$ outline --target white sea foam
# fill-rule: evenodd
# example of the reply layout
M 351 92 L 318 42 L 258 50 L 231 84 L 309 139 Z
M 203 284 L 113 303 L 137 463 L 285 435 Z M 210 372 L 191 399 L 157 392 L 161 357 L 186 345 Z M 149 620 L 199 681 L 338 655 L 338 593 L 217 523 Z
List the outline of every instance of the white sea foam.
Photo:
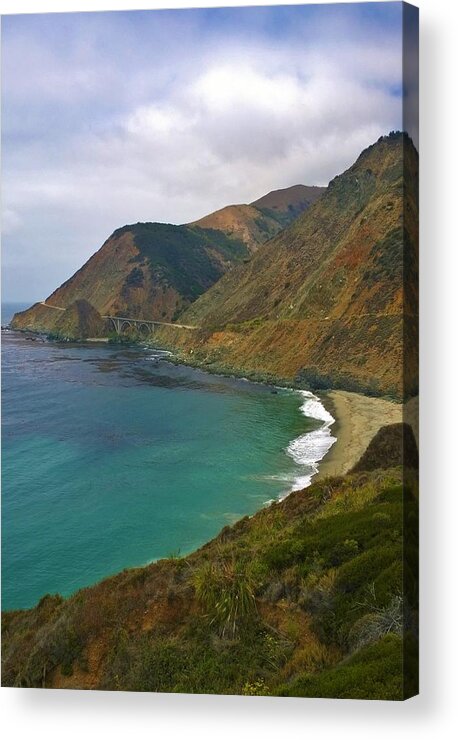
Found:
M 147 359 L 153 361 L 159 360 L 160 359 L 164 359 L 172 355 L 173 353 L 167 350 L 162 350 L 158 349 L 153 351 Z M 148 346 L 147 349 L 151 349 Z
M 331 427 L 335 420 L 315 395 L 307 391 L 299 391 L 304 400 L 301 406 L 301 410 L 304 416 L 316 419 L 323 422 L 319 428 L 313 431 L 305 433 L 291 442 L 288 446 L 286 451 L 297 465 L 304 466 L 304 474 L 296 477 L 290 491 L 284 494 L 283 498 L 290 492 L 304 488 L 310 485 L 312 478 L 318 471 L 318 465 L 337 439 L 331 433 Z

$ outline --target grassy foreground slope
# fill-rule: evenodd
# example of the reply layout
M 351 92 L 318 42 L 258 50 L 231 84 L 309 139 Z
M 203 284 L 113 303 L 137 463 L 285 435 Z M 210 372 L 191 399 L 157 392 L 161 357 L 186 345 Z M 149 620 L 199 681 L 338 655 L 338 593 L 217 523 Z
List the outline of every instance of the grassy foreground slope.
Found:
M 172 339 L 164 331 L 163 340 L 179 345 L 185 359 L 219 369 L 233 370 L 253 377 L 270 375 L 316 389 L 334 387 L 401 398 L 415 393 L 415 338 L 418 267 L 417 249 L 418 239 L 418 155 L 410 139 L 400 132 L 382 138 L 362 153 L 352 167 L 331 181 L 325 193 L 289 226 L 272 239 L 246 263 L 235 267 L 188 308 L 182 322 L 200 326 L 200 334 Z M 406 379 L 407 340 L 411 340 L 412 372 Z M 406 320 L 411 320 L 411 332 L 405 335 Z
M 377 469 L 324 480 L 222 530 L 218 537 L 190 556 L 165 559 L 145 567 L 124 571 L 65 600 L 58 596 L 45 596 L 34 609 L 5 613 L 2 622 L 3 685 L 94 689 L 297 696 L 326 696 L 400 700 L 416 693 L 417 617 L 417 490 L 403 484 L 397 449 L 395 459 L 386 458 Z M 372 448 L 371 461 L 378 457 Z

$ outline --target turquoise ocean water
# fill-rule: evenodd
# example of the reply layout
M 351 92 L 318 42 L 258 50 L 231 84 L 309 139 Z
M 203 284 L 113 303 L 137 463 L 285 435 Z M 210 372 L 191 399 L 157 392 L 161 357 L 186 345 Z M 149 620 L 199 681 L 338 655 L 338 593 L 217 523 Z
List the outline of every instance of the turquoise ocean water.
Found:
M 214 536 L 223 526 L 261 508 L 266 502 L 292 489 L 295 479 L 310 477 L 313 467 L 310 451 L 325 426 L 311 399 L 311 418 L 307 416 L 303 398 L 297 392 L 282 390 L 274 394 L 270 388 L 240 380 L 222 378 L 168 362 L 166 354 L 151 349 L 92 345 L 55 344 L 8 331 L 2 333 L 2 609 L 30 607 L 46 593 L 69 594 L 125 567 L 136 566 L 173 554 L 189 552 Z M 1 323 L 6 324 L 16 307 L 3 306 Z

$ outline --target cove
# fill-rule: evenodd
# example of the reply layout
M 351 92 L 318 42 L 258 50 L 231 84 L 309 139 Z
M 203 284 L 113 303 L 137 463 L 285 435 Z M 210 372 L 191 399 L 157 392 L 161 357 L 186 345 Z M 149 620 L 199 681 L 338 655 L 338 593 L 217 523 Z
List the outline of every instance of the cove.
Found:
M 287 452 L 291 441 L 321 427 L 320 419 L 304 416 L 303 399 L 297 392 L 279 389 L 275 394 L 266 386 L 235 379 L 213 376 L 195 369 L 170 363 L 166 354 L 146 348 L 57 344 L 6 331 L 3 337 L 3 473 L 2 597 L 4 610 L 31 607 L 46 593 L 70 594 L 124 568 L 141 565 L 159 558 L 190 552 L 212 538 L 222 528 L 291 490 L 298 476 L 307 474 L 307 467 Z

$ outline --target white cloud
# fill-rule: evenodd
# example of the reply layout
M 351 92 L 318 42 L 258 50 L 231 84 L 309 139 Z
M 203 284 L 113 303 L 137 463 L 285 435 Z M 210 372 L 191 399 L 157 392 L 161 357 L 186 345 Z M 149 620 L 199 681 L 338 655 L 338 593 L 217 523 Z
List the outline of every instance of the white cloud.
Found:
M 121 74 L 114 48 L 111 68 L 105 51 L 99 66 L 94 46 L 86 43 L 58 70 L 49 52 L 44 56 L 41 71 L 31 70 L 32 83 L 23 69 L 6 126 L 12 132 L 27 95 L 33 95 L 33 79 L 38 77 L 40 90 L 29 122 L 17 123 L 17 131 L 32 125 L 30 137 L 7 149 L 4 171 L 5 235 L 6 261 L 11 251 L 21 255 L 41 273 L 36 287 L 44 296 L 83 262 L 117 226 L 137 221 L 156 220 L 180 223 L 193 220 L 229 203 L 251 201 L 270 190 L 298 183 L 322 185 L 353 162 L 363 148 L 401 123 L 401 99 L 390 94 L 389 87 L 398 83 L 401 72 L 401 51 L 397 40 L 364 38 L 341 40 L 337 49 L 328 43 L 293 43 L 275 45 L 255 39 L 252 44 L 210 41 L 203 50 L 190 34 L 183 55 L 177 57 L 177 40 L 170 54 L 161 59 L 157 52 L 148 70 L 141 66 L 129 76 Z M 56 133 L 55 137 L 47 136 L 46 122 Z M 18 58 L 19 50 L 15 47 L 9 60 Z M 39 100 L 48 100 L 44 114 Z M 120 48 L 120 57 L 125 60 L 125 47 Z M 78 119 L 75 104 L 83 108 Z M 50 69 L 50 77 L 43 79 L 43 72 Z

